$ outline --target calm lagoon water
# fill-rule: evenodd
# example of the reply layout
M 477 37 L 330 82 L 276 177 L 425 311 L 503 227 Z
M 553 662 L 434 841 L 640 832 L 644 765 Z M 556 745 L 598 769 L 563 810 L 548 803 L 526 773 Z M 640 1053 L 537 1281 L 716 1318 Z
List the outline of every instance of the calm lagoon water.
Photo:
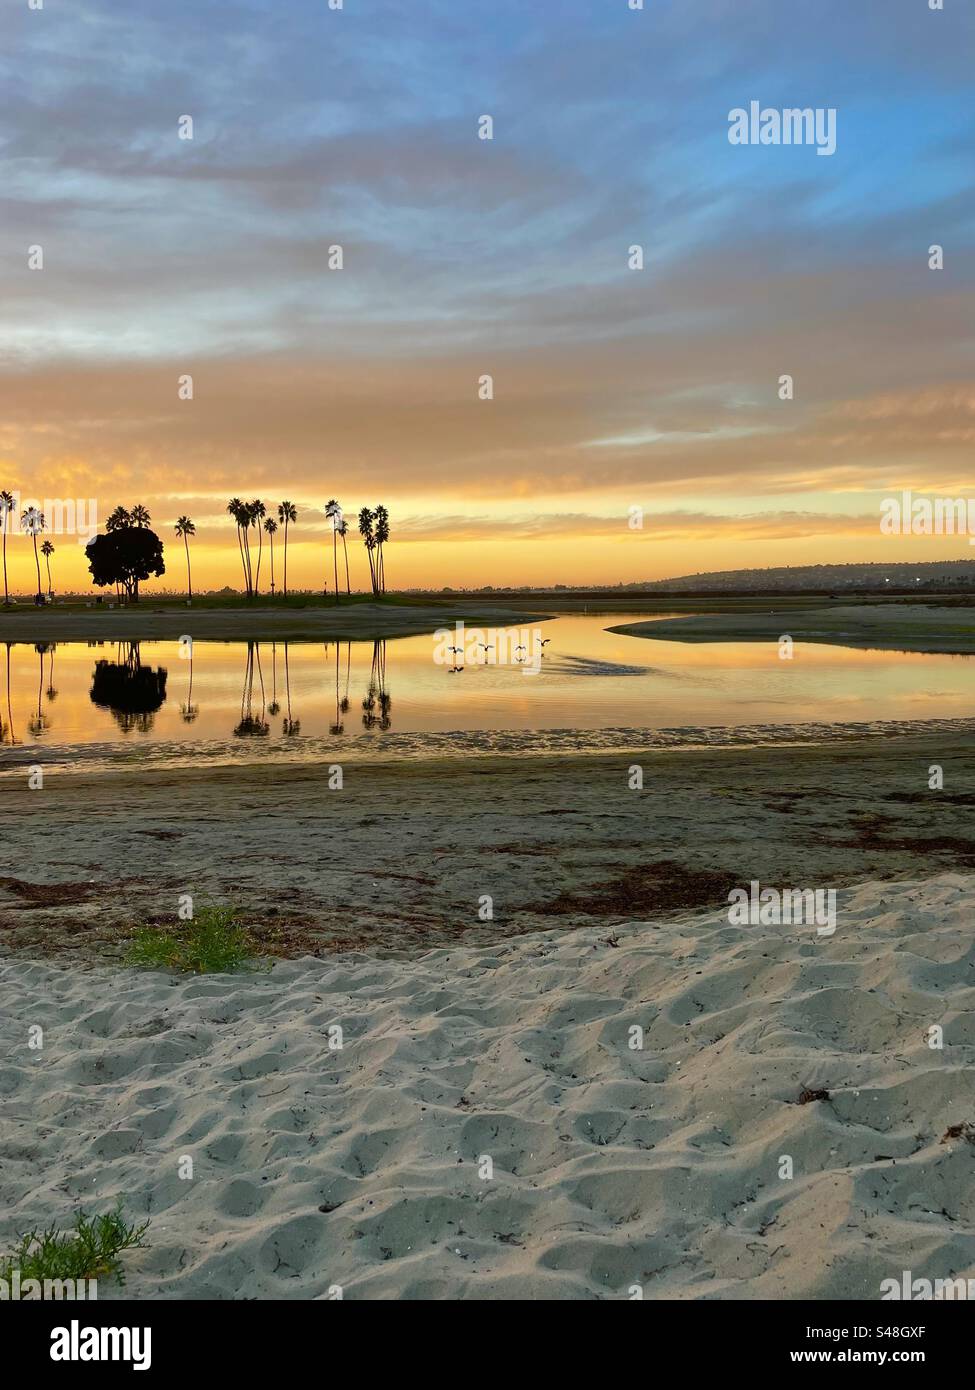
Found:
M 357 751 L 381 750 L 385 754 L 449 751 L 463 743 L 500 748 L 507 733 L 512 749 L 573 746 L 548 731 L 590 731 L 590 746 L 610 746 L 619 731 L 753 729 L 771 726 L 967 719 L 972 715 L 975 674 L 972 658 L 871 651 L 797 643 L 792 661 L 780 659 L 777 644 L 735 642 L 700 644 L 654 641 L 610 633 L 607 627 L 639 618 L 638 614 L 563 615 L 537 626 L 548 640 L 539 675 L 527 675 L 519 665 L 466 664 L 460 672 L 435 663 L 433 634 L 381 642 L 195 642 L 191 661 L 175 642 L 16 644 L 0 649 L 0 716 L 5 760 L 32 747 L 38 756 L 92 757 L 129 747 L 146 754 L 227 760 L 247 751 L 293 758 L 326 756 L 331 747 L 353 743 Z

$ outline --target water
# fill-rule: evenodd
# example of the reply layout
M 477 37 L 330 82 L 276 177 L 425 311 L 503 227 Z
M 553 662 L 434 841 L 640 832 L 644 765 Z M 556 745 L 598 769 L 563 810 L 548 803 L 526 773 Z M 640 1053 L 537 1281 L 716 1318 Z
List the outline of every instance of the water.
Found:
M 971 657 L 882 652 L 797 643 L 792 661 L 779 659 L 777 644 L 736 642 L 699 644 L 652 641 L 607 632 L 608 626 L 639 619 L 630 614 L 568 615 L 537 625 L 548 640 L 539 675 L 528 675 L 517 665 L 470 664 L 457 673 L 433 662 L 433 635 L 375 642 L 195 642 L 190 662 L 175 642 L 101 643 L 14 644 L 0 651 L 0 720 L 5 747 L 0 760 L 16 766 L 28 761 L 151 759 L 225 761 L 246 756 L 320 759 L 339 749 L 383 755 L 626 746 L 639 742 L 693 742 L 696 730 L 709 742 L 776 741 L 795 725 L 813 726 L 820 738 L 854 725 L 970 718 L 975 674 Z

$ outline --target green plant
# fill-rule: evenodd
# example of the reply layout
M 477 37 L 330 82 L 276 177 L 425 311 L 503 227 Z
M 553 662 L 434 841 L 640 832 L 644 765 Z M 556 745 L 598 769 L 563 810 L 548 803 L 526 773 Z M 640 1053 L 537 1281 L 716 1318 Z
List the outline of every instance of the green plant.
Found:
M 201 909 L 192 920 L 177 927 L 144 926 L 135 933 L 125 959 L 126 964 L 148 968 L 161 968 L 187 973 L 207 973 L 233 971 L 245 968 L 257 949 L 257 945 L 250 933 L 240 922 L 237 908 L 208 906 Z
M 112 1278 L 121 1286 L 125 1282 L 118 1255 L 126 1249 L 145 1246 L 143 1238 L 150 1223 L 148 1219 L 141 1225 L 128 1224 L 121 1215 L 121 1201 L 115 1209 L 103 1215 L 90 1217 L 82 1211 L 75 1216 L 73 1228 L 63 1231 L 53 1225 L 43 1231 L 33 1230 L 21 1235 L 12 1255 L 0 1258 L 0 1278 L 9 1282 L 14 1271 L 18 1269 L 22 1286 L 28 1279 L 45 1280 Z

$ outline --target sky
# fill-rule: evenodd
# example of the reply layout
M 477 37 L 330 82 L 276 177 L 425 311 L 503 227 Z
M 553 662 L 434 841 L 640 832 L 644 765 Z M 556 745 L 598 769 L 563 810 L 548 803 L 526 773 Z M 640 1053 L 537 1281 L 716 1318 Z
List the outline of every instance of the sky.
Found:
M 814 6 L 770 0 L 580 0 L 342 0 L 85 0 L 9 1 L 0 14 L 0 486 L 23 498 L 92 500 L 102 521 L 117 504 L 145 503 L 167 547 L 167 584 L 182 585 L 185 573 L 173 521 L 192 516 L 195 587 L 240 583 L 235 527 L 224 511 L 230 496 L 295 502 L 289 581 L 319 589 L 332 572 L 325 500 L 335 496 L 349 515 L 382 501 L 392 515 L 387 578 L 395 586 L 633 582 L 714 569 L 866 560 L 974 558 L 966 538 L 882 536 L 879 501 L 905 487 L 923 495 L 970 495 L 975 421 L 975 86 L 975 7 L 963 0 L 822 0 Z M 750 105 L 835 109 L 836 148 L 729 143 L 729 112 Z M 83 543 L 53 535 L 56 589 L 88 583 Z M 31 541 L 8 536 L 11 588 L 35 588 Z M 367 583 L 359 538 L 350 549 L 354 587 Z M 944 247 L 944 269 L 929 269 L 930 246 Z M 793 377 L 793 400 L 779 398 L 782 376 Z

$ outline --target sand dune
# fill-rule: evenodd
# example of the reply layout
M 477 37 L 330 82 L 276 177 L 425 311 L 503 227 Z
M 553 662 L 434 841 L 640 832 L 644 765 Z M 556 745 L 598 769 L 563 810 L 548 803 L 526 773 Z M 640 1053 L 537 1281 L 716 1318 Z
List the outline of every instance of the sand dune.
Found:
M 808 929 L 730 927 L 721 913 L 623 927 L 613 936 L 597 927 L 522 936 L 492 946 L 436 949 L 409 960 L 361 953 L 280 962 L 267 974 L 186 979 L 114 969 L 80 971 L 8 957 L 0 966 L 0 1006 L 5 1060 L 0 1071 L 0 1247 L 29 1224 L 65 1218 L 79 1202 L 101 1209 L 122 1194 L 132 1215 L 150 1214 L 150 1248 L 127 1255 L 129 1295 L 175 1297 L 323 1297 L 340 1285 L 346 1298 L 627 1298 L 637 1284 L 648 1298 L 877 1298 L 884 1277 L 970 1274 L 975 1264 L 975 1148 L 962 1137 L 941 1142 L 948 1128 L 975 1119 L 974 877 L 946 874 L 930 880 L 841 890 L 837 934 L 821 939 Z M 828 1089 L 829 1099 L 797 1104 L 802 1088 Z M 42 1052 L 26 1047 L 31 1024 L 45 1028 Z M 943 1050 L 927 1046 L 931 1024 L 944 1027 Z M 181 1155 L 194 1159 L 192 1180 L 177 1176 Z M 628 1046 L 632 1025 L 645 1030 L 642 1051 Z M 345 1033 L 341 1051 L 328 1046 L 335 1024 Z M 792 1157 L 794 1177 L 779 1177 L 782 1156 Z

